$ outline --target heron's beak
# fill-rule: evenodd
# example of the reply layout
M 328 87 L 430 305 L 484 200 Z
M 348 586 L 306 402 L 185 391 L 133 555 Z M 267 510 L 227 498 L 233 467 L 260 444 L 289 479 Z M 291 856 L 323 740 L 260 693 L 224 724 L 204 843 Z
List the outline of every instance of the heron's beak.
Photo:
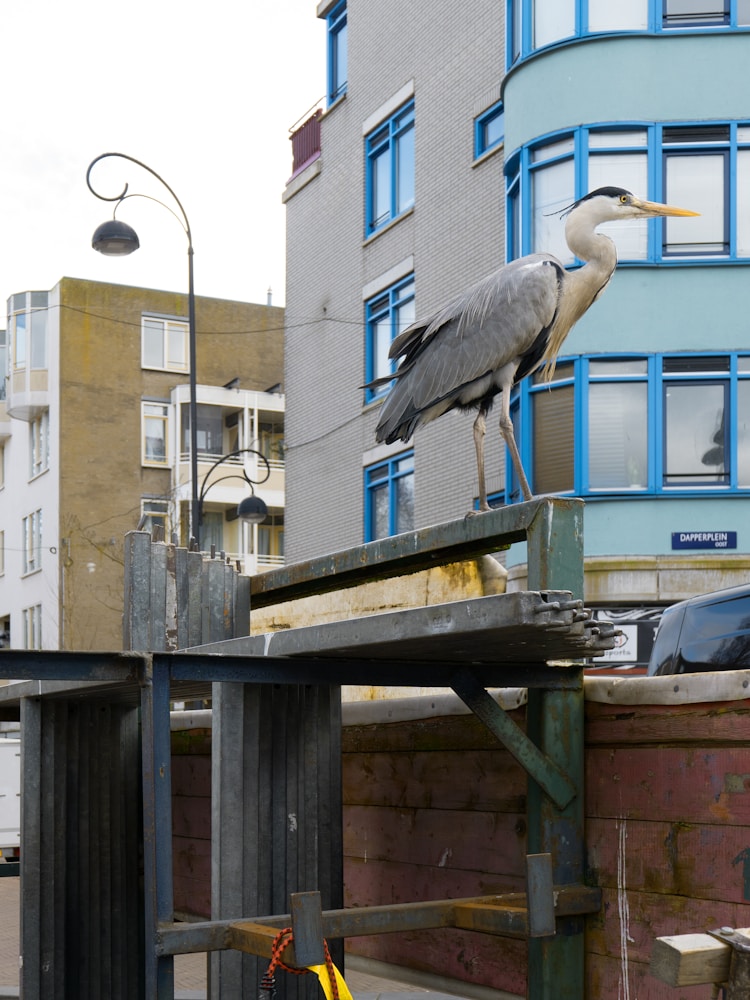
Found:
M 694 216 L 699 216 L 700 213 L 690 210 L 659 203 L 641 200 L 634 197 L 632 203 L 637 209 L 645 215 L 652 216 L 679 216 L 683 217 Z

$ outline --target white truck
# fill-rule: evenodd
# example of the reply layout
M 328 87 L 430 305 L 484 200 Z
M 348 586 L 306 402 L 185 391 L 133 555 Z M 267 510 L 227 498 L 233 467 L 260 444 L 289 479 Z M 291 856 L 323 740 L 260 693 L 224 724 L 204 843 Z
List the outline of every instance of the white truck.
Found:
M 18 874 L 20 857 L 20 800 L 21 778 L 20 766 L 21 740 L 14 738 L 0 738 L 0 876 Z

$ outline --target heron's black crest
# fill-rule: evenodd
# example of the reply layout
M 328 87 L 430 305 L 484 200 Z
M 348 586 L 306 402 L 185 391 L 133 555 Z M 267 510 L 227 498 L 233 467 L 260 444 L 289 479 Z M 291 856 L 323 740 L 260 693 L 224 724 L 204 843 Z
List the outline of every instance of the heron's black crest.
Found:
M 567 207 L 560 212 L 560 219 L 565 218 L 577 207 L 588 200 L 601 196 L 612 198 L 618 198 L 623 195 L 633 197 L 631 192 L 625 189 L 614 186 L 606 186 L 593 190 Z

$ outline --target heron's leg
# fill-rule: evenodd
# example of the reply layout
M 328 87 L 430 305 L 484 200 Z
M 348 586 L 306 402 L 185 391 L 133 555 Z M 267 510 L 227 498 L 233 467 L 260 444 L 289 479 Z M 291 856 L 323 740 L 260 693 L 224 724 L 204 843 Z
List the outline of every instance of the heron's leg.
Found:
M 487 499 L 485 472 L 484 447 L 486 430 L 486 408 L 481 404 L 473 426 L 473 434 L 476 453 L 478 482 L 479 511 L 486 511 L 490 509 Z
M 510 385 L 502 391 L 501 401 L 500 430 L 510 453 L 511 457 L 525 500 L 532 500 L 532 494 L 521 461 L 515 438 L 513 424 L 510 415 Z

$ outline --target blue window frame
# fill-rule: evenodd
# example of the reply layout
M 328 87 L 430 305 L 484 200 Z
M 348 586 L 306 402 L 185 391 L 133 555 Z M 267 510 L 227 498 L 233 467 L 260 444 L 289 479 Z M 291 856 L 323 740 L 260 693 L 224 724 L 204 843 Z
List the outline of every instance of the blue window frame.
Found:
M 328 61 L 327 66 L 327 97 L 329 106 L 336 101 L 346 92 L 348 79 L 347 1 L 343 0 L 336 5 L 327 16 Z
M 366 334 L 365 357 L 365 381 L 369 382 L 390 374 L 396 370 L 397 359 L 390 360 L 388 356 L 391 344 L 395 337 L 415 321 L 415 287 L 414 276 L 410 275 L 389 287 L 365 303 L 365 324 Z M 378 389 L 366 389 L 364 401 L 369 402 L 388 391 L 388 386 Z
M 365 542 L 413 530 L 415 525 L 414 518 L 414 451 L 409 451 L 365 468 Z
M 652 123 L 635 122 L 586 126 L 541 137 L 507 157 L 506 168 L 508 260 L 535 251 L 552 252 L 568 266 L 576 263 L 565 242 L 560 211 L 591 190 L 604 185 L 618 185 L 650 199 L 679 205 L 700 212 L 698 217 L 645 220 L 601 225 L 600 230 L 616 241 L 620 263 L 680 263 L 750 259 L 750 123 L 689 123 L 668 126 Z
M 600 34 L 629 32 L 656 33 L 679 30 L 745 28 L 750 26 L 750 3 L 746 0 L 616 0 L 536 0 L 508 0 L 506 53 L 508 67 L 542 48 Z
M 397 217 L 413 207 L 415 191 L 414 101 L 411 100 L 366 137 L 366 236 L 371 235 Z
M 560 360 L 551 384 L 537 374 L 523 380 L 514 390 L 511 409 L 522 459 L 535 493 L 571 493 L 580 496 L 704 494 L 708 492 L 750 493 L 750 354 L 729 353 L 718 354 L 585 356 Z M 522 498 L 510 462 L 506 463 L 506 488 L 512 503 Z
M 504 140 L 504 113 L 503 102 L 499 101 L 474 120 L 474 157 L 478 158 L 490 150 L 501 145 Z

